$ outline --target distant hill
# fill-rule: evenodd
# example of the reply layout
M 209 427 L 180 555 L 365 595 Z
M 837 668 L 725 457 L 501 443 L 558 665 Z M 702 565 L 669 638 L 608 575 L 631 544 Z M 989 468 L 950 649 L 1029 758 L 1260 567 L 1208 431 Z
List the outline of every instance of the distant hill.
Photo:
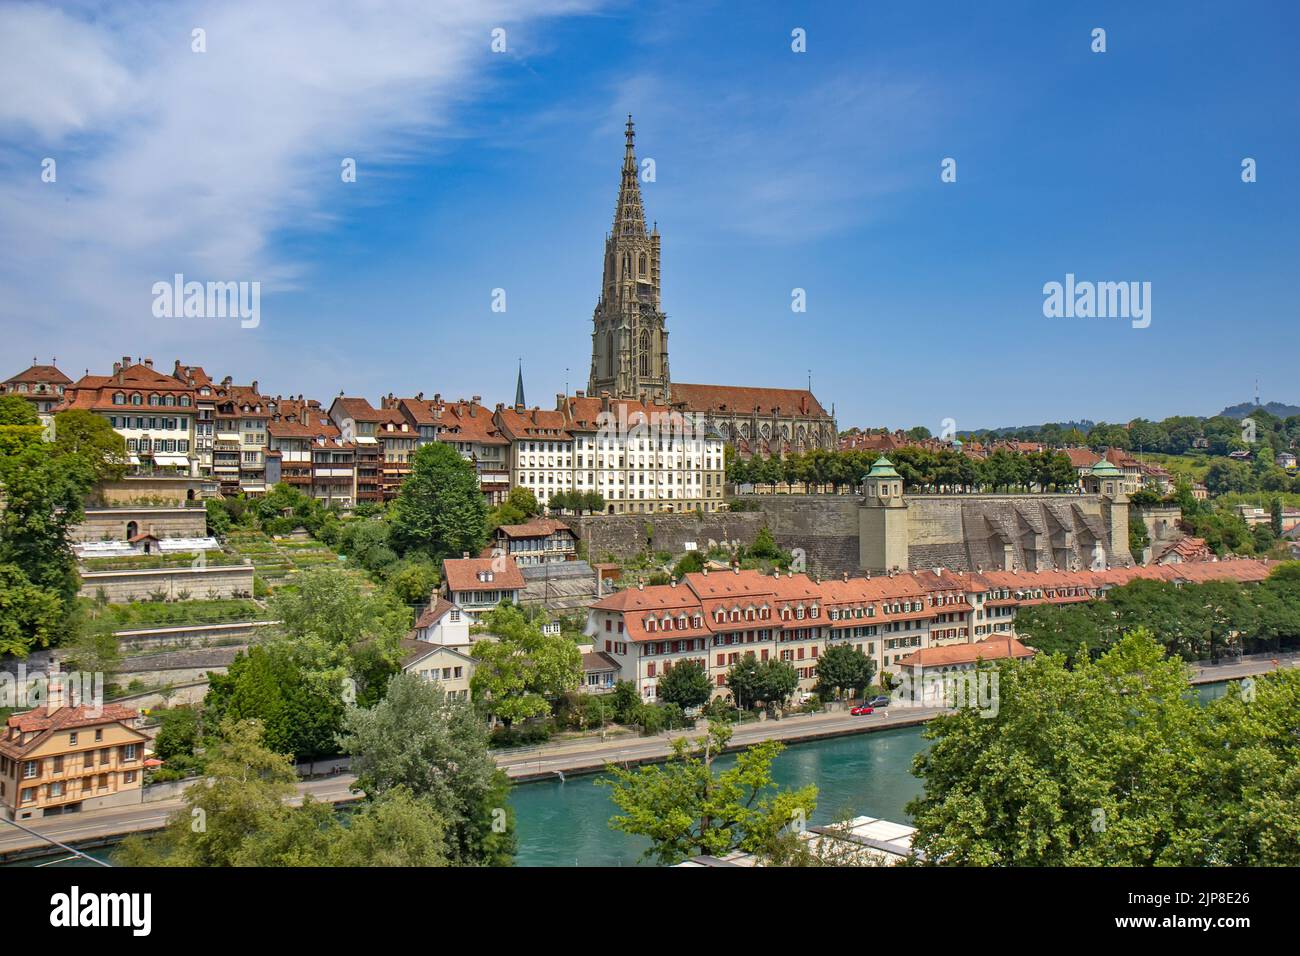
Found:
M 963 435 L 981 438 L 1000 438 L 1022 432 L 1036 432 L 1043 427 L 1042 423 L 1037 425 L 1007 426 L 990 429 L 979 429 L 972 432 L 962 432 Z M 1094 426 L 1096 422 L 1085 420 L 1055 423 L 1063 430 L 1077 429 L 1085 434 Z
M 1235 419 L 1240 419 L 1244 418 L 1259 408 L 1278 418 L 1285 418 L 1295 415 L 1300 415 L 1300 406 L 1288 405 L 1277 402 L 1270 402 L 1258 407 L 1252 402 L 1244 402 L 1237 405 L 1225 408 L 1219 415 Z

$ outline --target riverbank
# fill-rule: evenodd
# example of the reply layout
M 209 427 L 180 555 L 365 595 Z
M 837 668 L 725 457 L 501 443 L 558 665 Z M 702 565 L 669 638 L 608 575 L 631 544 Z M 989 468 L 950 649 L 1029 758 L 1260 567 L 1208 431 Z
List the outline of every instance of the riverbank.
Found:
M 691 729 L 646 738 L 629 736 L 602 741 L 594 738 L 499 754 L 496 762 L 517 785 L 598 774 L 608 763 L 630 766 L 663 761 L 671 752 L 674 739 L 699 737 L 699 730 Z M 768 739 L 798 744 L 920 726 L 942 712 L 938 708 L 894 710 L 857 718 L 843 711 L 737 724 L 728 750 L 740 749 Z M 23 822 L 41 834 L 80 849 L 110 845 L 127 835 L 161 830 L 170 815 L 185 805 L 179 798 L 140 805 Z M 1274 671 L 1272 660 L 1247 660 L 1238 663 L 1197 666 L 1188 683 L 1202 687 Z M 0 866 L 19 859 L 48 856 L 51 848 L 38 838 L 0 823 Z M 355 778 L 347 773 L 303 782 L 298 785 L 299 793 L 336 804 L 358 799 L 350 789 Z M 1281 666 L 1295 666 L 1295 660 L 1282 659 Z M 888 812 L 874 814 L 893 819 Z

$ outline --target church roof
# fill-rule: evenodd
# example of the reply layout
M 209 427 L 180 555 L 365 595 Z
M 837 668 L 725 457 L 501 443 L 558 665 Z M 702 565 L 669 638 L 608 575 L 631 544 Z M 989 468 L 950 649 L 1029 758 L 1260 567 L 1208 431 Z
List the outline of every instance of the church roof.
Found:
M 685 404 L 689 411 L 701 412 L 770 415 L 774 412 L 781 418 L 829 419 L 829 415 L 810 390 L 701 384 L 673 383 L 671 389 L 673 404 Z

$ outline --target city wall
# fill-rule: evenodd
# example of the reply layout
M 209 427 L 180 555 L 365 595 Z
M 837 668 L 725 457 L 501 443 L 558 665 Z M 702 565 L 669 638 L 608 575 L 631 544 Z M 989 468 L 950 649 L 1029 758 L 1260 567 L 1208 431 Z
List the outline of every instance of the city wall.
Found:
M 697 549 L 706 550 L 709 542 L 751 544 L 764 523 L 763 513 L 724 513 L 698 515 L 686 514 L 608 515 L 569 517 L 563 519 L 585 545 L 588 561 L 596 564 L 611 556 L 618 561 L 631 558 L 648 548 L 652 552 L 665 551 L 676 555 L 685 551 L 688 542 L 694 542 Z

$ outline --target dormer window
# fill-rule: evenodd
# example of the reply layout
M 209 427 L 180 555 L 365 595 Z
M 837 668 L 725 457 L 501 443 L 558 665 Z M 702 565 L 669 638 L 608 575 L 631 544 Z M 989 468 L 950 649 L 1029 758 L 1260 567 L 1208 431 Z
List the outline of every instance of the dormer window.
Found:
M 121 393 L 115 393 L 112 398 L 112 403 L 115 405 L 125 405 L 125 396 Z
M 130 404 L 135 406 L 139 406 L 143 404 L 143 400 L 141 395 L 137 393 L 131 395 L 130 400 Z

